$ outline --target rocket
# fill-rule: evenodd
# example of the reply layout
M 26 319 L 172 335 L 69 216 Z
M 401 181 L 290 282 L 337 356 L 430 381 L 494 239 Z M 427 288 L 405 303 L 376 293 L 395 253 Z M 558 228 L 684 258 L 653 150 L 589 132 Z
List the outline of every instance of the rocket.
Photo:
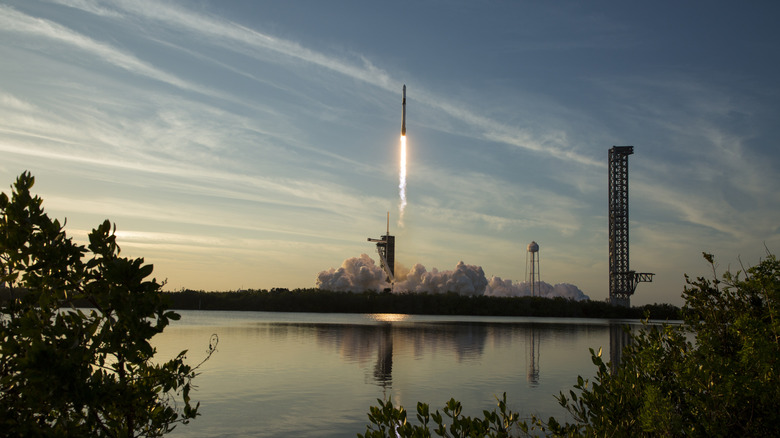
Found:
M 406 109 L 405 104 L 406 106 L 406 98 L 405 96 L 406 92 L 406 87 L 404 83 L 403 88 L 402 110 L 402 120 L 401 135 L 405 137 L 406 130 L 405 123 Z

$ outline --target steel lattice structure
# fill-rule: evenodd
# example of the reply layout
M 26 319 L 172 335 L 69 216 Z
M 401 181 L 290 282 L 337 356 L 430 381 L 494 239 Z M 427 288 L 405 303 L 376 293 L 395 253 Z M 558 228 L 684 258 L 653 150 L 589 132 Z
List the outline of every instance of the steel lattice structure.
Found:
M 381 236 L 381 239 L 376 239 L 368 238 L 368 242 L 375 242 L 380 259 L 380 266 L 387 276 L 386 282 L 394 283 L 394 266 L 395 244 L 395 237 L 388 234 L 385 235 Z
M 387 275 L 386 281 L 389 283 L 395 283 L 394 272 L 395 242 L 395 236 L 389 235 L 389 213 L 388 211 L 387 222 L 387 231 L 385 235 L 381 236 L 381 239 L 376 239 L 368 238 L 368 242 L 375 242 L 380 259 L 380 266 Z
M 609 150 L 608 172 L 609 176 L 609 185 L 608 189 L 609 203 L 609 292 L 610 302 L 614 305 L 630 306 L 630 298 L 639 282 L 652 281 L 652 273 L 637 273 L 629 268 L 629 225 L 628 156 L 633 154 L 633 146 L 615 146 Z

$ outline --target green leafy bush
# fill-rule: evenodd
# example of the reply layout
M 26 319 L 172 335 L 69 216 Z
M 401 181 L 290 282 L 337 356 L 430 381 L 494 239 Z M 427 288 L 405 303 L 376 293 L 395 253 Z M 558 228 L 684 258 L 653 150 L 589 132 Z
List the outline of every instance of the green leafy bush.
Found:
M 358 438 L 376 438 L 391 437 L 414 438 L 432 438 L 431 428 L 438 437 L 480 437 L 503 438 L 510 437 L 512 432 L 520 430 L 519 419 L 517 414 L 507 409 L 506 402 L 506 393 L 498 402 L 497 411 L 483 411 L 483 418 L 463 416 L 461 403 L 453 399 L 448 401 L 443 409 L 444 415 L 437 411 L 431 414 L 428 404 L 418 402 L 416 417 L 418 424 L 413 424 L 407 421 L 407 412 L 402 406 L 394 407 L 391 400 L 384 402 L 378 398 L 379 407 L 370 407 L 370 412 L 368 416 L 370 421 L 365 434 L 358 434 Z
M 713 269 L 714 278 L 690 280 L 684 291 L 683 324 L 676 326 L 646 327 L 633 336 L 633 342 L 624 349 L 621 362 L 613 373 L 597 353 L 592 355 L 598 371 L 592 383 L 579 377 L 575 390 L 558 396 L 560 403 L 573 415 L 575 422 L 549 428 L 555 435 L 578 436 L 606 435 L 617 436 L 776 436 L 780 417 L 780 322 L 777 311 L 780 300 L 780 263 L 772 253 L 758 265 L 735 274 L 727 272 L 718 281 L 713 255 L 703 254 Z
M 484 411 L 484 420 L 460 416 L 460 403 L 451 399 L 444 412 L 452 419 L 451 426 L 443 427 L 441 422 L 435 421 L 437 436 L 455 437 L 508 436 L 507 418 L 516 428 L 517 435 L 543 435 L 572 437 L 609 436 L 619 437 L 664 436 L 689 436 L 696 437 L 729 436 L 751 437 L 778 436 L 780 416 L 780 319 L 777 312 L 780 305 L 780 264 L 775 255 L 768 253 L 767 258 L 756 266 L 733 274 L 728 271 L 718 280 L 713 255 L 703 254 L 713 269 L 714 279 L 688 279 L 684 292 L 683 324 L 645 325 L 631 336 L 632 342 L 623 350 L 620 364 L 605 363 L 599 351 L 590 350 L 597 375 L 591 380 L 579 376 L 573 390 L 555 397 L 571 415 L 574 421 L 562 423 L 552 417 L 546 420 L 535 417 L 517 424 L 516 414 L 505 411 L 506 394 L 498 412 Z M 366 437 L 429 437 L 431 432 L 426 415 L 417 414 L 419 425 L 408 425 L 405 410 L 380 401 L 380 406 L 371 408 Z
M 0 193 L 0 283 L 3 287 L 4 297 L 0 311 L 0 428 L 4 436 L 101 436 L 114 437 L 159 436 L 196 417 L 198 405 L 191 402 L 190 395 L 195 369 L 185 363 L 186 350 L 166 363 L 152 361 L 155 351 L 149 340 L 180 316 L 168 310 L 158 281 L 147 279 L 153 268 L 141 259 L 122 258 L 111 223 L 106 221 L 90 232 L 88 248 L 75 244 L 58 221 L 50 219 L 42 207 L 42 199 L 30 193 L 35 179 L 26 172 L 17 178 L 11 197 Z M 74 308 L 73 301 L 87 302 L 91 308 L 86 311 Z M 217 345 L 214 338 L 209 355 Z

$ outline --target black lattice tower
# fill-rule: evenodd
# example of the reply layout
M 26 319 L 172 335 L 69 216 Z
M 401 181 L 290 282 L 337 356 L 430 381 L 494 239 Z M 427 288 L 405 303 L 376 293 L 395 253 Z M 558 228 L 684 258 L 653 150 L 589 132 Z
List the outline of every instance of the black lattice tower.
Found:
M 609 150 L 608 172 L 609 176 L 608 188 L 609 204 L 609 292 L 610 302 L 614 305 L 620 305 L 628 307 L 630 303 L 630 297 L 634 292 L 639 282 L 652 281 L 652 273 L 638 273 L 630 270 L 629 259 L 629 213 L 628 156 L 633 154 L 633 146 L 615 146 Z
M 386 281 L 389 283 L 394 283 L 394 267 L 395 245 L 395 236 L 389 235 L 389 213 L 388 211 L 387 224 L 387 232 L 379 239 L 368 238 L 368 242 L 375 242 L 380 259 L 380 266 L 387 275 Z

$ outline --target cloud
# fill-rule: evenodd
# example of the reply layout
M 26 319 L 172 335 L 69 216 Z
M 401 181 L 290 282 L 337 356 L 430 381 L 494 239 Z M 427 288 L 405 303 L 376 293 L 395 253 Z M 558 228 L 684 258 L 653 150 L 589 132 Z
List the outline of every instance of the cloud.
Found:
M 202 14 L 198 14 L 177 6 L 144 0 L 110 2 L 115 8 L 145 19 L 164 23 L 166 27 L 181 29 L 199 35 L 198 40 L 206 44 L 212 44 L 254 58 L 273 62 L 262 52 L 267 51 L 318 66 L 387 91 L 396 92 L 400 89 L 402 81 L 393 79 L 389 73 L 375 65 L 370 59 L 361 56 L 357 63 L 309 49 L 293 41 L 277 37 L 225 20 Z M 571 162 L 601 168 L 606 166 L 603 162 L 582 154 L 567 145 L 564 132 L 535 134 L 528 130 L 506 125 L 472 111 L 461 102 L 453 102 L 426 91 L 422 85 L 413 84 L 415 101 L 446 114 L 469 127 L 469 136 L 488 141 L 501 143 Z M 93 2 L 69 1 L 68 5 L 90 12 L 117 17 L 112 13 L 107 15 L 105 8 L 98 8 Z M 124 57 L 120 57 L 116 62 L 126 63 Z
M 505 144 L 567 161 L 571 161 L 582 165 L 600 168 L 607 167 L 604 162 L 582 154 L 571 148 L 567 147 L 565 140 L 565 133 L 546 133 L 541 136 L 535 135 L 528 130 L 506 125 L 489 118 L 477 114 L 466 109 L 467 104 L 451 102 L 437 96 L 430 96 L 422 90 L 416 100 L 421 100 L 425 103 L 463 122 L 480 131 L 475 137 L 485 140 Z
M 4 106 L 10 109 L 15 111 L 26 112 L 31 112 L 37 110 L 36 106 L 28 102 L 22 100 L 11 94 L 0 92 L 0 105 Z
M 185 90 L 208 94 L 203 86 L 192 84 L 177 77 L 160 70 L 130 54 L 121 51 L 107 44 L 93 40 L 66 27 L 45 19 L 32 17 L 7 6 L 0 6 L 0 29 L 5 32 L 43 38 L 52 41 L 56 41 L 69 46 L 77 48 L 91 55 L 95 58 L 106 62 L 129 72 L 163 82 Z
M 99 16 L 116 18 L 120 18 L 121 14 L 114 10 L 103 7 L 94 0 L 48 0 L 54 3 L 82 10 Z

